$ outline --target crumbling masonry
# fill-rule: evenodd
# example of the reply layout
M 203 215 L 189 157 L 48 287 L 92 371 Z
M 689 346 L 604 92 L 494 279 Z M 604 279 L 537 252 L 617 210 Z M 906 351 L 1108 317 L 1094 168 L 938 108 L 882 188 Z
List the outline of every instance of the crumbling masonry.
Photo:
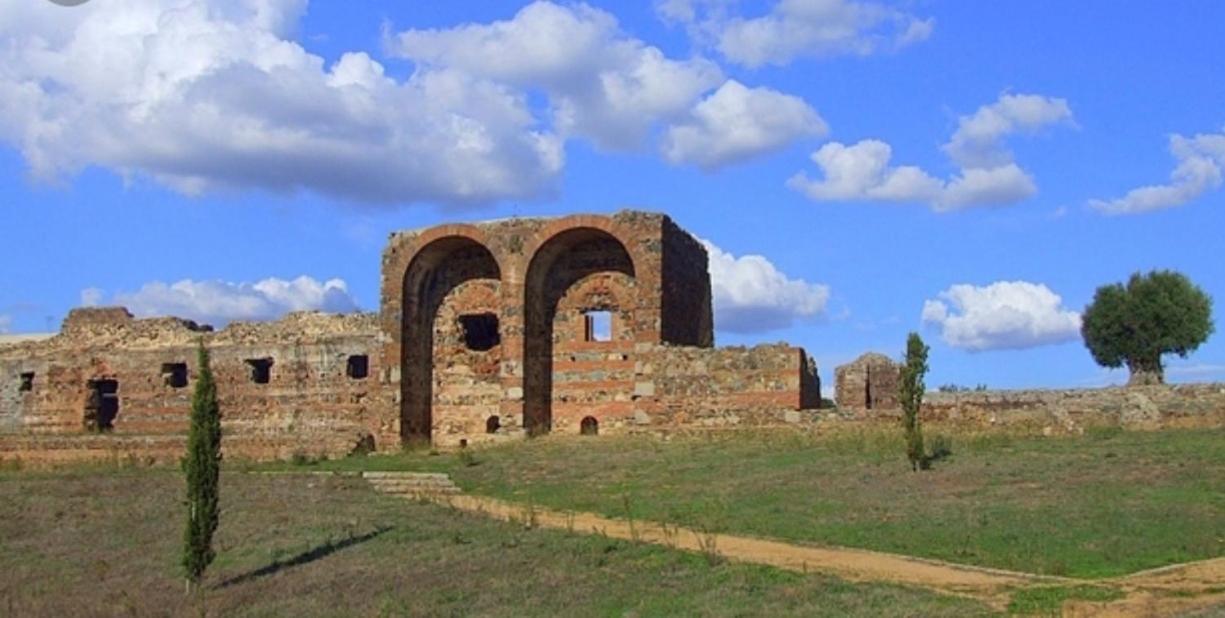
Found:
M 381 306 L 378 314 L 330 315 L 300 312 L 273 323 L 235 323 L 219 331 L 177 318 L 135 319 L 122 308 L 73 309 L 57 336 L 0 346 L 0 457 L 37 461 L 106 457 L 176 458 L 180 452 L 196 368 L 194 348 L 201 339 L 211 349 L 222 409 L 225 448 L 232 455 L 254 458 L 344 454 L 356 449 L 392 450 L 413 441 L 449 447 L 550 433 L 589 434 L 670 427 L 763 424 L 804 420 L 820 401 L 816 368 L 804 350 L 783 344 L 714 349 L 710 283 L 703 246 L 664 215 L 625 210 L 612 216 L 578 215 L 554 219 L 522 219 L 450 225 L 392 234 L 382 258 Z

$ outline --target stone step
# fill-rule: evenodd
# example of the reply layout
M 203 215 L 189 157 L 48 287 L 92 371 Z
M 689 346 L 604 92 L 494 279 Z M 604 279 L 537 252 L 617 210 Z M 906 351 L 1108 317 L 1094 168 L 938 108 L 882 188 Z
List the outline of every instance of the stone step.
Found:
M 361 472 L 361 478 L 367 478 L 371 479 L 378 478 L 388 478 L 392 479 L 407 478 L 432 478 L 441 479 L 441 481 L 451 481 L 451 476 L 444 472 L 371 472 Z
M 461 489 L 455 485 L 448 475 L 444 473 L 401 472 L 366 472 L 362 475 L 376 491 L 396 495 L 445 495 L 461 493 Z
M 434 495 L 456 495 L 462 493 L 461 489 L 457 487 L 442 487 L 438 488 L 421 488 L 409 489 L 389 490 L 377 489 L 382 493 L 390 495 L 404 495 L 411 496 Z
M 453 483 L 432 483 L 428 484 L 412 483 L 370 483 L 373 487 L 381 491 L 428 490 L 457 488 Z

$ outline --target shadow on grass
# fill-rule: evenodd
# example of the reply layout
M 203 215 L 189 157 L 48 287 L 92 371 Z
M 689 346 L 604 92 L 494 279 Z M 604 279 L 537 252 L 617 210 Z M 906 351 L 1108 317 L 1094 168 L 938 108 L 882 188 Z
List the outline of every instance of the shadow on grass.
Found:
M 344 549 L 373 539 L 391 530 L 392 526 L 385 526 L 361 535 L 353 536 L 336 541 L 330 540 L 306 551 L 284 560 L 277 560 L 270 564 L 249 572 L 229 578 L 213 586 L 214 589 L 222 589 L 266 576 L 274 574 L 285 569 L 303 565 L 326 557 L 331 554 Z

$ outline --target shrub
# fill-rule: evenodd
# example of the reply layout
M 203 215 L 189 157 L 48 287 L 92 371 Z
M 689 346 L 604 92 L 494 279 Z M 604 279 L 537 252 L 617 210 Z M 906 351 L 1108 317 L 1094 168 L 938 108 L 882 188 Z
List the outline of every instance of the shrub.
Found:
M 937 434 L 931 442 L 930 450 L 926 457 L 929 462 L 933 462 L 947 457 L 952 455 L 952 442 L 950 438 L 943 434 Z

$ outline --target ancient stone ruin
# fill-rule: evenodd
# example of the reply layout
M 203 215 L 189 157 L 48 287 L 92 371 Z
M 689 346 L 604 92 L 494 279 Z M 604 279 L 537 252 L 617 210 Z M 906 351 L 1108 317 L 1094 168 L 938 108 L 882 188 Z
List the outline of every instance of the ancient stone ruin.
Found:
M 816 367 L 804 350 L 784 344 L 715 348 L 707 255 L 701 244 L 664 215 L 626 210 L 611 216 L 583 215 L 448 225 L 392 234 L 382 258 L 381 306 L 378 314 L 295 313 L 271 323 L 234 323 L 219 331 L 178 318 L 134 319 L 123 307 L 73 309 L 56 336 L 0 345 L 0 456 L 38 461 L 120 456 L 177 459 L 186 429 L 198 341 L 210 347 L 222 410 L 225 449 L 232 455 L 255 458 L 345 454 L 356 449 L 392 450 L 413 442 L 452 447 L 551 433 L 595 435 L 667 427 L 752 425 L 805 420 L 821 399 Z
M 976 429 L 1006 428 L 1037 430 L 1047 435 L 1080 433 L 1089 426 L 1116 426 L 1139 428 L 1218 426 L 1225 421 L 1225 384 L 1208 383 L 1071 389 L 982 390 L 947 392 L 926 392 L 920 414 L 925 421 L 966 424 Z M 835 395 L 841 418 L 858 419 L 895 419 L 902 415 L 898 398 L 901 364 L 881 353 L 866 353 L 850 363 L 835 368 Z
M 865 411 L 878 410 L 891 410 L 899 407 L 898 394 L 900 375 L 900 366 L 887 356 L 879 353 L 866 353 L 851 363 L 837 367 L 835 371 L 835 395 L 839 405 L 846 408 Z

